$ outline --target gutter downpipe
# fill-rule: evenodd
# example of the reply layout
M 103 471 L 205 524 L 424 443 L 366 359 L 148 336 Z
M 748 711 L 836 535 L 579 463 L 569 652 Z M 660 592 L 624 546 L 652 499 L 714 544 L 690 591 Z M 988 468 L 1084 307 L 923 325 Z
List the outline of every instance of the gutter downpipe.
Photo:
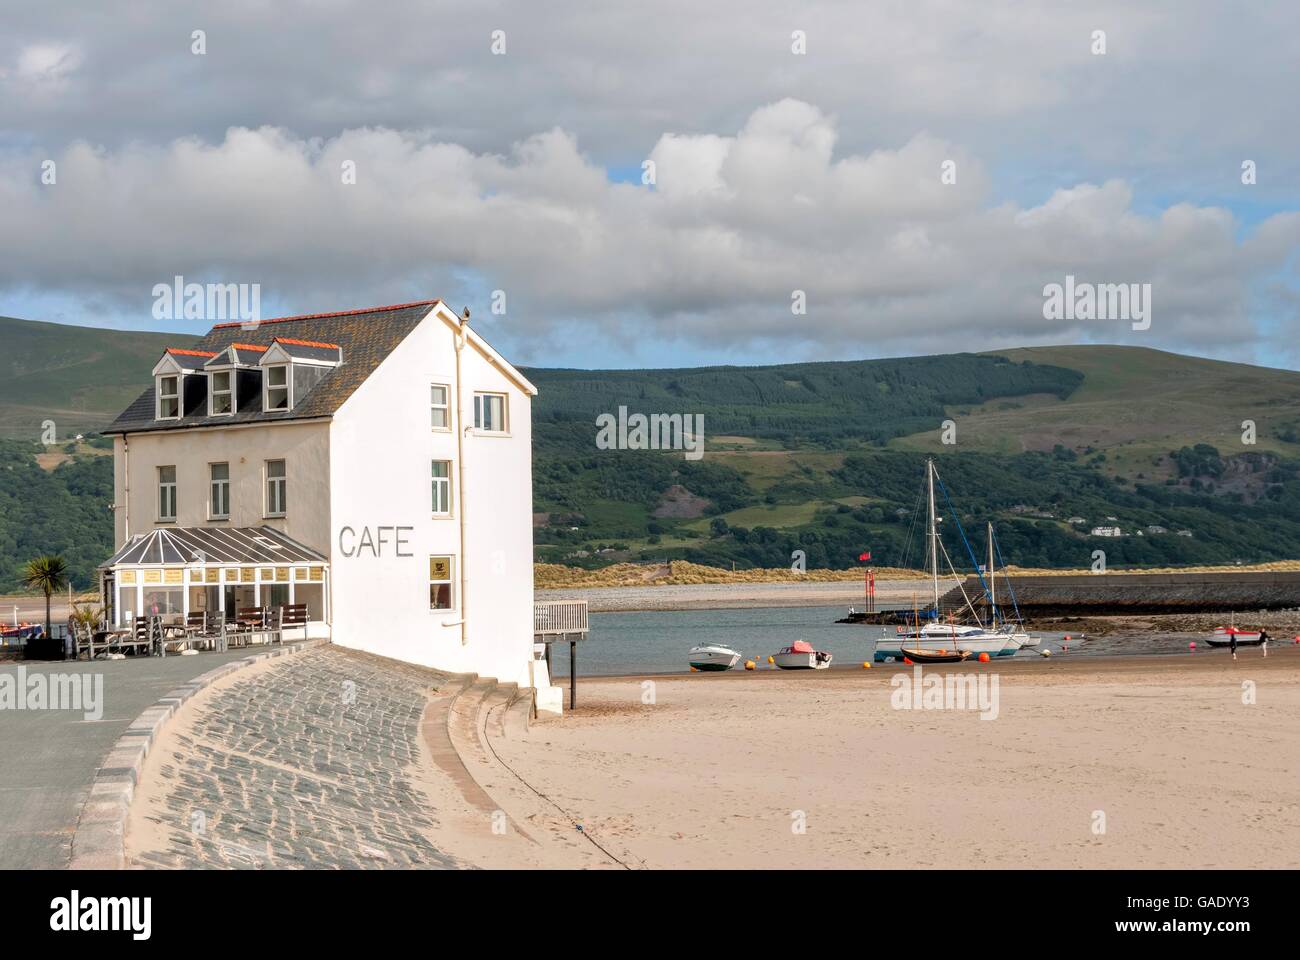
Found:
M 463 418 L 463 385 L 461 355 L 466 342 L 468 318 L 464 318 L 455 339 L 457 456 L 458 466 L 458 516 L 460 554 L 459 559 L 460 583 L 460 629 L 462 646 L 468 645 L 468 588 L 469 580 L 467 570 L 466 539 L 466 481 L 467 471 L 464 452 L 464 438 L 468 429 Z
M 124 522 L 124 542 L 130 538 L 130 525 L 129 504 L 130 500 L 129 487 L 129 436 L 123 432 L 124 455 L 123 460 L 123 500 Z

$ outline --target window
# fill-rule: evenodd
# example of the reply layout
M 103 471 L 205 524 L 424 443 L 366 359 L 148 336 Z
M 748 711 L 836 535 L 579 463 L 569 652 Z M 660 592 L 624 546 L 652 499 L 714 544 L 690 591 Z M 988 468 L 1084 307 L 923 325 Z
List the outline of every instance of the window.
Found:
M 284 460 L 266 461 L 266 515 L 274 517 L 285 516 L 287 509 L 287 490 L 286 465 Z
M 449 389 L 447 385 L 438 384 L 431 384 L 431 427 L 436 430 L 450 430 Z
M 175 521 L 177 512 L 177 493 L 176 470 L 174 465 L 158 466 L 158 484 L 159 488 L 158 505 L 158 520 L 163 521 Z
M 180 395 L 179 391 L 180 377 L 176 375 L 159 376 L 157 389 L 158 399 L 157 419 L 180 419 Z
M 210 374 L 210 415 L 215 416 L 232 414 L 234 409 L 233 384 L 233 371 L 218 371 Z
M 434 460 L 432 464 L 432 511 L 434 515 L 447 516 L 451 514 L 451 494 L 450 461 Z
M 228 519 L 230 512 L 230 476 L 228 463 L 212 463 L 210 467 L 211 498 L 210 503 L 210 518 L 215 519 Z
M 476 393 L 474 399 L 474 428 L 487 432 L 502 433 L 506 431 L 506 396 L 502 394 Z
M 265 367 L 266 385 L 265 410 L 270 411 L 290 409 L 287 365 Z
M 430 610 L 443 610 L 452 609 L 453 605 L 452 572 L 452 558 L 448 556 L 429 556 L 429 578 Z

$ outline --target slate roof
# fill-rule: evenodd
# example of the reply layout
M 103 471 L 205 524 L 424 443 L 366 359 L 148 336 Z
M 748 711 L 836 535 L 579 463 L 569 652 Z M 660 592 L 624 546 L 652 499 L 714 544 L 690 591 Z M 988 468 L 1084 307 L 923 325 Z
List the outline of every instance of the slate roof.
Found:
M 103 432 L 114 433 L 175 430 L 197 426 L 307 419 L 332 415 L 409 334 L 439 301 L 425 301 L 356 310 L 263 320 L 255 326 L 238 322 L 217 324 L 191 349 L 198 353 L 219 353 L 235 343 L 268 348 L 275 339 L 335 347 L 342 358 L 342 364 L 329 369 L 291 411 L 263 412 L 261 390 L 248 390 L 242 382 L 237 389 L 238 408 L 233 415 L 213 417 L 207 415 L 206 391 L 185 391 L 185 410 L 181 420 L 156 421 L 153 383 Z M 243 353 L 256 364 L 262 352 Z M 178 360 L 184 355 L 171 350 Z

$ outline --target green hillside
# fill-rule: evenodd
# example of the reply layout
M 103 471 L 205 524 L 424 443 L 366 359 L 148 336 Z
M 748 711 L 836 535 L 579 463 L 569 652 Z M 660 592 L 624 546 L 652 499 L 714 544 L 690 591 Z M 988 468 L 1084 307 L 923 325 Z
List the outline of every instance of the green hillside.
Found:
M 149 379 L 150 372 L 166 346 L 186 346 L 196 339 L 192 336 L 121 331 L 71 326 L 0 317 L 0 437 L 35 440 L 41 437 L 43 421 L 54 420 L 59 439 L 103 427 L 135 398 Z
M 884 566 L 918 563 L 915 517 L 924 457 L 933 453 L 968 532 L 995 520 L 1010 561 L 1027 566 L 1085 566 L 1103 548 L 1110 567 L 1268 561 L 1300 557 L 1300 374 L 1127 347 L 1063 346 L 918 358 L 642 371 L 527 370 L 541 391 L 533 410 L 535 539 L 538 559 L 592 567 L 624 559 L 680 558 L 722 566 L 789 566 L 794 550 L 803 550 L 809 567 L 850 567 L 864 548 Z M 192 338 L 79 328 L 0 318 L 0 590 L 13 588 L 19 563 L 43 549 L 67 554 L 82 586 L 111 545 L 111 466 L 101 443 L 69 445 L 68 436 L 101 427 L 138 393 L 162 349 Z M 596 418 L 624 406 L 630 413 L 703 415 L 706 440 L 705 458 L 689 462 L 678 452 L 597 449 Z M 60 446 L 42 449 L 34 442 L 47 418 L 56 421 Z M 1119 525 L 1126 535 L 1103 539 L 1089 535 L 1097 525 Z M 955 558 L 965 553 L 954 523 L 944 541 Z M 1242 420 L 1254 420 L 1257 443 L 1242 443 Z M 941 442 L 943 421 L 955 423 L 955 445 Z

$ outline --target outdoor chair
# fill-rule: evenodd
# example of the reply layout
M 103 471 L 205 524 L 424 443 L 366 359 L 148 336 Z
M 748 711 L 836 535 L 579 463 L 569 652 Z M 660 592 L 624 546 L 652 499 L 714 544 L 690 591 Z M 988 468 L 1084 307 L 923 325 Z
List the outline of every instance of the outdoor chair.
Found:
M 306 604 L 291 604 L 278 607 L 276 613 L 275 637 L 277 642 L 284 643 L 286 630 L 302 630 L 302 639 L 307 639 L 308 612 Z

